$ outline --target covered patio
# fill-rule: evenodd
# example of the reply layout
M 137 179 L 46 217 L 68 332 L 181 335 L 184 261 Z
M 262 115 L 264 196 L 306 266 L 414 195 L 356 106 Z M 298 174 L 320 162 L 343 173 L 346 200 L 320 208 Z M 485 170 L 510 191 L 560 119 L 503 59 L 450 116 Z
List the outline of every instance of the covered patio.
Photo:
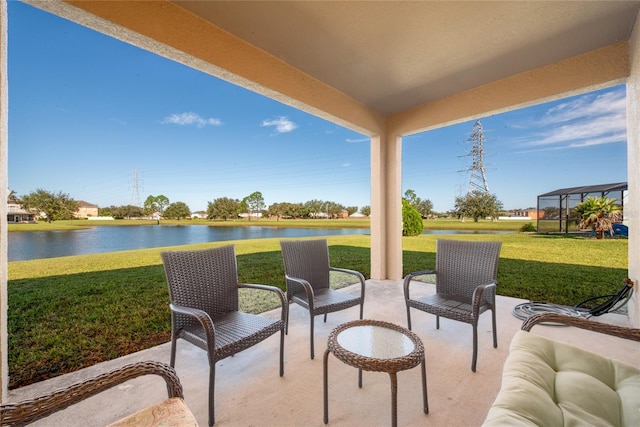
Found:
M 640 229 L 640 176 L 635 168 L 640 161 L 640 1 L 506 2 L 312 2 L 142 1 L 24 0 L 29 4 L 113 37 L 223 79 L 366 135 L 371 140 L 371 283 L 364 316 L 404 325 L 404 310 L 398 281 L 402 278 L 402 138 L 412 134 L 623 83 L 627 86 L 628 203 L 624 207 L 629 219 L 629 278 L 640 282 L 640 239 L 634 231 Z M 432 319 L 416 316 L 416 331 L 426 343 L 431 415 L 421 414 L 417 378 L 413 371 L 399 374 L 399 425 L 479 425 L 497 391 L 501 368 L 511 337 L 520 324 L 509 312 L 517 300 L 499 299 L 499 349 L 493 350 L 487 336 L 481 336 L 477 374 L 469 370 L 469 340 L 465 326 L 444 321 L 443 329 L 435 332 Z M 307 334 L 304 314 L 293 308 L 285 377 L 278 378 L 273 340 L 219 364 L 218 401 L 221 425 L 287 425 L 321 425 L 321 359 L 309 360 L 306 354 Z M 330 423 L 337 425 L 377 425 L 388 420 L 388 381 L 384 374 L 365 375 L 365 389 L 357 390 L 354 371 L 334 360 L 330 360 Z M 37 384 L 27 390 L 8 391 L 7 334 L 7 207 L 0 205 L 0 401 L 18 399 L 51 383 Z M 184 345 L 180 350 L 178 371 L 186 388 L 186 400 L 203 425 L 205 418 L 203 354 Z M 0 1 L 0 182 L 8 183 L 8 154 L 7 5 Z M 77 414 L 79 425 L 101 424 L 96 417 L 106 400 L 96 398 Z M 355 316 L 350 311 L 330 316 L 331 322 L 317 327 L 318 349 L 332 327 Z M 168 360 L 168 348 L 160 347 L 108 363 L 121 364 L 136 358 Z M 130 395 L 129 403 L 152 399 L 148 384 L 122 390 Z M 592 340 L 579 331 L 569 334 L 559 329 L 539 328 L 583 345 Z M 636 295 L 629 305 L 629 317 L 621 320 L 640 327 L 640 299 Z M 70 381 L 74 376 L 106 369 L 101 365 L 53 381 Z M 129 411 L 114 405 L 107 414 L 112 420 Z M 594 343 L 606 351 L 614 347 L 598 336 Z M 637 348 L 618 353 L 620 359 L 637 354 Z M 7 200 L 8 187 L 1 185 L 0 200 Z M 160 395 L 164 387 L 153 386 Z
M 323 426 L 323 356 L 329 332 L 338 325 L 358 318 L 358 307 L 329 314 L 327 324 L 317 317 L 315 334 L 316 358 L 309 359 L 308 336 L 308 312 L 294 303 L 291 307 L 290 331 L 285 340 L 285 375 L 278 376 L 279 337 L 274 336 L 248 350 L 219 362 L 216 371 L 216 426 Z M 413 330 L 424 343 L 426 354 L 427 384 L 430 414 L 425 415 L 422 411 L 420 371 L 418 367 L 398 373 L 398 426 L 476 426 L 482 424 L 500 387 L 502 368 L 512 338 L 522 323 L 510 311 L 523 300 L 497 296 L 498 349 L 492 347 L 490 313 L 484 313 L 479 323 L 479 352 L 477 373 L 470 370 L 472 329 L 468 324 L 442 319 L 440 330 L 435 329 L 435 316 L 420 312 L 412 313 Z M 379 372 L 363 372 L 363 389 L 358 388 L 357 369 L 348 366 L 330 355 L 328 364 L 329 390 L 329 426 L 364 426 L 391 425 L 391 411 L 389 375 Z M 38 422 L 34 426 L 54 426 L 80 427 L 105 425 L 146 406 L 156 403 L 167 397 L 164 383 L 158 377 L 146 376 L 110 390 Z M 176 368 L 185 391 L 185 400 L 201 426 L 207 423 L 207 394 L 208 364 L 205 352 L 184 341 L 179 340 Z M 637 343 L 574 328 L 537 325 L 531 333 L 555 338 L 640 367 Z M 9 392 L 9 402 L 34 397 L 83 379 L 132 362 L 148 360 L 169 362 L 170 342 L 141 352 Z M 401 282 L 368 280 L 364 316 L 406 326 L 406 315 Z M 628 326 L 628 317 L 618 314 L 608 314 L 595 320 Z M 424 285 L 420 292 L 426 294 L 434 291 L 433 285 Z M 358 293 L 357 285 L 343 290 Z M 267 316 L 279 316 L 275 311 Z

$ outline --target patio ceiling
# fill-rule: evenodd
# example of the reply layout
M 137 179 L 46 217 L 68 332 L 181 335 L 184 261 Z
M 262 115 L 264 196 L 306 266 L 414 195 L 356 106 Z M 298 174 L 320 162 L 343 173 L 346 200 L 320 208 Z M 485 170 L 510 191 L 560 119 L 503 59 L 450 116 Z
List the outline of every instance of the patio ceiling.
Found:
M 420 105 L 619 42 L 629 39 L 640 5 L 639 1 L 513 1 L 505 2 L 483 1 L 375 1 L 324 2 L 320 1 L 179 1 L 174 3 L 272 55 L 384 115 L 397 113 Z
M 640 1 L 197 1 L 144 1 L 22 0 L 30 4 L 293 106 L 371 136 L 383 133 L 385 127 L 391 126 L 400 134 L 408 134 L 452 123 L 623 82 L 628 75 L 628 46 L 624 43 L 630 38 L 640 7 Z M 407 112 L 415 117 L 408 121 L 402 116 Z M 456 101 L 443 106 L 442 99 Z M 447 115 L 442 110 L 457 111 Z

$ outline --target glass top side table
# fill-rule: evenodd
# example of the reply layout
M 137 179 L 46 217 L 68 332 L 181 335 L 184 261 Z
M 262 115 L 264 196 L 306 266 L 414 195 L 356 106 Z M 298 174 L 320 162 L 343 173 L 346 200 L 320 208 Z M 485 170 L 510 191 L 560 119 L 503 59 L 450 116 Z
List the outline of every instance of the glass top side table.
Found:
M 327 350 L 324 355 L 323 370 L 324 384 L 324 423 L 328 424 L 328 357 L 330 353 L 343 362 L 359 369 L 359 387 L 362 387 L 362 370 L 381 372 L 387 372 L 390 376 L 392 394 L 391 398 L 392 414 L 392 426 L 397 426 L 397 372 L 421 365 L 424 413 L 428 414 L 425 358 L 424 347 L 419 337 L 411 331 L 397 325 L 382 321 L 364 319 L 347 322 L 337 327 L 329 334 Z

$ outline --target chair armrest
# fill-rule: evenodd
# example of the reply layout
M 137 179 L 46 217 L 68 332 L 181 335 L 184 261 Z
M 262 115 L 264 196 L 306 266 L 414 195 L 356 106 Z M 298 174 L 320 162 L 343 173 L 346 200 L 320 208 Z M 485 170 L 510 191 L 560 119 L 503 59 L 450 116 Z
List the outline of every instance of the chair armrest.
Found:
M 570 316 L 556 313 L 539 313 L 530 317 L 524 321 L 521 327 L 522 330 L 529 332 L 534 325 L 545 322 L 559 323 L 613 336 L 640 342 L 640 329 L 618 326 L 586 319 L 586 318 Z
M 181 306 L 171 303 L 170 304 L 170 308 L 173 313 L 177 313 L 193 317 L 197 319 L 200 323 L 203 328 L 206 338 L 208 343 L 215 343 L 215 327 L 213 322 L 210 316 L 204 310 L 196 309 L 191 307 Z
M 480 285 L 475 288 L 473 293 L 472 300 L 472 312 L 474 317 L 478 319 L 479 313 L 479 309 L 485 292 L 489 289 L 495 289 L 497 284 L 496 282 L 492 282 L 492 283 L 484 285 Z M 495 296 L 495 291 L 494 294 Z
M 359 272 L 354 270 L 342 268 L 333 267 L 329 267 L 329 270 L 332 271 L 348 274 L 356 276 L 359 280 L 361 285 L 361 297 L 364 298 L 365 288 L 365 279 L 362 273 Z
M 140 376 L 150 374 L 159 375 L 165 380 L 169 397 L 176 397 L 183 398 L 183 390 L 175 370 L 167 364 L 153 361 L 147 361 L 130 364 L 70 386 L 40 397 L 15 403 L 4 404 L 0 406 L 0 419 L 3 426 L 15 426 L 28 424 L 57 412 L 115 386 Z
M 410 298 L 409 291 L 409 286 L 413 278 L 418 276 L 430 274 L 437 274 L 436 270 L 422 270 L 420 271 L 412 272 L 408 274 L 404 277 L 403 285 L 404 293 L 405 300 L 408 300 Z
M 283 291 L 277 287 L 268 285 L 256 284 L 239 284 L 239 288 L 244 288 L 261 290 L 273 292 L 277 294 L 280 299 L 283 307 L 286 300 L 285 295 Z
M 307 295 L 308 301 L 311 308 L 313 307 L 313 302 L 315 295 L 313 288 L 308 281 L 303 279 L 290 276 L 285 273 L 285 278 L 287 282 L 293 282 L 297 285 L 302 287 Z
M 282 311 L 283 311 L 282 318 L 284 321 L 285 317 L 284 311 L 287 307 L 286 302 L 286 298 L 284 292 L 280 289 L 274 286 L 258 284 L 238 284 L 239 288 L 252 289 L 267 291 L 273 292 L 277 294 L 280 300 L 281 304 Z

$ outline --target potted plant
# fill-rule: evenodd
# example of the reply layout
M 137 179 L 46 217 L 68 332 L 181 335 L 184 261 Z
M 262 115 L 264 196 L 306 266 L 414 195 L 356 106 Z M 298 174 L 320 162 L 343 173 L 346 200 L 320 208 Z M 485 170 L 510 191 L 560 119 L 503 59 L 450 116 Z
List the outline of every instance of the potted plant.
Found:
M 616 200 L 605 197 L 598 198 L 594 197 L 587 197 L 587 199 L 576 206 L 573 210 L 578 213 L 580 220 L 578 227 L 579 229 L 590 228 L 594 230 L 597 239 L 602 239 L 606 230 L 613 234 L 612 224 L 620 220 L 622 212 L 619 206 L 615 204 Z

